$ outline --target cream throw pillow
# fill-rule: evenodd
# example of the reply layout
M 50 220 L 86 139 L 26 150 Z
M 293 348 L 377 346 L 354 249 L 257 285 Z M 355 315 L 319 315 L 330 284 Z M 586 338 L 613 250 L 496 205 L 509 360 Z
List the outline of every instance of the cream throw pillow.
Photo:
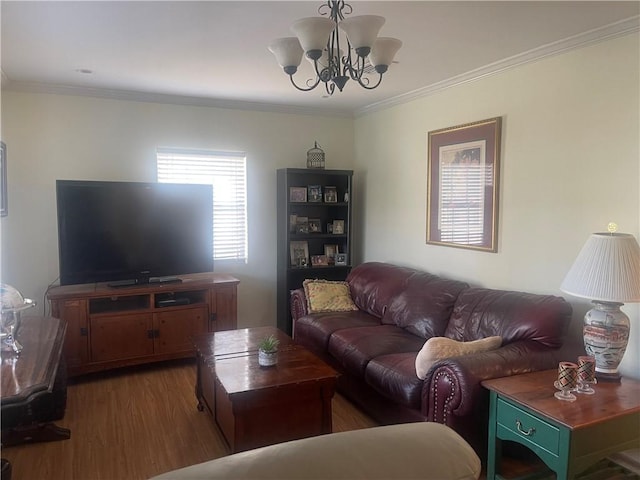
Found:
M 307 302 L 308 312 L 312 313 L 342 311 L 353 311 L 358 310 L 351 297 L 348 283 L 339 281 L 313 280 L 307 280 L 303 281 L 303 287 Z
M 433 337 L 427 340 L 417 356 L 415 362 L 417 375 L 420 379 L 424 379 L 432 365 L 436 362 L 442 359 L 497 349 L 501 346 L 502 340 L 501 336 L 494 336 L 468 342 L 461 342 L 445 337 Z

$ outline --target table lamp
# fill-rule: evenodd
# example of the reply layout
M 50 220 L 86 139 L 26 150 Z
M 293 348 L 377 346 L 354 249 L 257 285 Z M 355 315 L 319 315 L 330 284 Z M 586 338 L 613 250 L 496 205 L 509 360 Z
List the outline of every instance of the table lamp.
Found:
M 583 328 L 584 346 L 587 354 L 596 357 L 596 376 L 598 380 L 611 381 L 620 381 L 618 368 L 626 349 L 629 337 L 630 323 L 628 316 L 619 309 L 626 302 L 640 302 L 640 246 L 634 236 L 629 234 L 617 233 L 615 224 L 609 224 L 609 232 L 592 234 L 580 252 L 560 288 L 563 292 L 578 297 L 591 299 L 595 307 L 586 313 Z

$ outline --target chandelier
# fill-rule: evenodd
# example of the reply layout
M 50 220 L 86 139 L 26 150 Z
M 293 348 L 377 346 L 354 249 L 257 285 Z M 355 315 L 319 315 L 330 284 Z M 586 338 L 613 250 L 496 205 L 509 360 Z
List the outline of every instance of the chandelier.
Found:
M 357 16 L 344 18 L 353 12 L 351 5 L 341 0 L 329 0 L 318 8 L 319 17 L 310 17 L 299 19 L 290 28 L 296 36 L 277 39 L 270 44 L 269 48 L 295 88 L 302 91 L 314 90 L 322 81 L 328 94 L 332 95 L 336 88 L 341 92 L 350 78 L 366 89 L 374 89 L 380 85 L 382 78 L 402 44 L 397 38 L 378 37 L 378 33 L 385 21 L 384 17 L 372 15 Z M 293 77 L 302 61 L 303 53 L 315 68 L 315 78 L 308 79 L 304 86 L 298 86 Z M 346 39 L 340 37 L 339 29 L 344 32 Z

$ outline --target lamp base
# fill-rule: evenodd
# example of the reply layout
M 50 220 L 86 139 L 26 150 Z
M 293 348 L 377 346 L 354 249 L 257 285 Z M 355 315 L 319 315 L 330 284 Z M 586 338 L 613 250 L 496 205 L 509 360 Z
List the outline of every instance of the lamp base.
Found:
M 583 334 L 585 351 L 589 355 L 595 357 L 596 365 L 596 377 L 598 381 L 613 382 L 620 382 L 620 376 L 617 370 L 626 350 L 629 338 L 630 322 L 626 314 L 620 310 L 621 303 L 593 301 L 594 308 L 588 311 L 584 318 Z
M 613 383 L 620 383 L 621 381 L 621 375 L 617 372 L 613 373 L 599 372 L 596 369 L 596 378 L 598 382 Z

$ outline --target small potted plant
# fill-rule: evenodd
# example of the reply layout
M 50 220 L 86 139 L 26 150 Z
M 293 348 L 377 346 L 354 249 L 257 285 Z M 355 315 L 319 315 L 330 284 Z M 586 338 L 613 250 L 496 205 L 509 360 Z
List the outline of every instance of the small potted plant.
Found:
M 278 347 L 280 342 L 273 334 L 264 338 L 259 342 L 258 347 L 258 362 L 260 366 L 273 366 L 277 364 L 278 356 Z

